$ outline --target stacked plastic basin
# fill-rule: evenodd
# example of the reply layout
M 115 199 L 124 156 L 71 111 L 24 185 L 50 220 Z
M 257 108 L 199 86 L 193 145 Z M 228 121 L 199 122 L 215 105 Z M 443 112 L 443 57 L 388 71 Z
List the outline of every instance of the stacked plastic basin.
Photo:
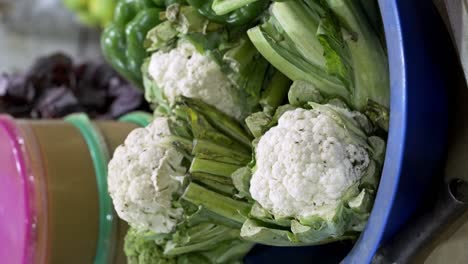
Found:
M 113 209 L 112 202 L 107 191 L 107 164 L 115 148 L 122 143 L 130 131 L 149 122 L 150 116 L 140 113 L 135 113 L 124 117 L 121 122 L 107 121 L 91 122 L 86 115 L 78 114 L 69 116 L 64 120 L 46 121 L 15 120 L 8 116 L 0 115 L 0 263 L 18 264 L 67 263 L 127 263 L 123 251 L 123 239 L 127 229 L 126 223 L 118 219 Z

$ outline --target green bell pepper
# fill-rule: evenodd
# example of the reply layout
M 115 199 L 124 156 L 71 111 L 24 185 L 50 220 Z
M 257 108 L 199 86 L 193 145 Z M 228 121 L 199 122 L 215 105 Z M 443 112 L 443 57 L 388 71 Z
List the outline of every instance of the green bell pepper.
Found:
M 199 13 L 206 17 L 210 20 L 214 22 L 231 25 L 238 26 L 244 25 L 250 22 L 259 16 L 268 6 L 270 2 L 269 0 L 258 0 L 254 2 L 250 3 L 228 13 L 223 15 L 218 15 L 212 8 L 213 2 L 216 0 L 187 0 L 188 3 L 199 11 Z
M 149 0 L 121 0 L 117 5 L 115 9 L 113 23 L 107 26 L 101 36 L 101 47 L 105 58 L 120 74 L 137 86 L 142 88 L 142 81 L 141 66 L 144 60 L 148 55 L 143 44 L 145 40 L 147 32 L 161 22 L 160 15 L 164 10 L 157 7 L 155 1 Z

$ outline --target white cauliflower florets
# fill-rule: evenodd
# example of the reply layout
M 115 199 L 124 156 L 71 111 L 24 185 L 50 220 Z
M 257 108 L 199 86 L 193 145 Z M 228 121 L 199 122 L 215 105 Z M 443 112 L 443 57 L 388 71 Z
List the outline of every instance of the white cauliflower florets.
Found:
M 124 143 L 115 150 L 114 155 L 108 166 L 108 188 L 118 215 L 132 226 L 140 230 L 151 230 L 158 233 L 167 233 L 172 231 L 183 213 L 182 209 L 172 208 L 172 195 L 181 191 L 181 183 L 186 173 L 186 168 L 180 165 L 184 156 L 174 148 L 161 144 L 165 137 L 171 135 L 168 118 L 156 118 L 149 127 L 136 129 L 129 134 Z
M 278 125 L 272 128 L 262 136 L 256 149 L 256 169 L 252 177 L 250 191 L 253 198 L 263 207 L 277 216 L 288 217 L 302 217 L 314 215 L 318 215 L 326 218 L 332 216 L 335 209 L 345 190 L 359 179 L 369 163 L 369 157 L 366 149 L 362 146 L 352 144 L 347 131 L 336 123 L 332 117 L 317 110 L 296 109 L 284 113 L 279 120 Z
M 149 74 L 158 86 L 162 89 L 164 94 L 170 103 L 174 103 L 176 97 L 182 95 L 191 98 L 201 99 L 206 103 L 215 107 L 219 110 L 232 117 L 240 120 L 243 116 L 239 92 L 222 71 L 220 67 L 211 57 L 200 54 L 190 42 L 179 42 L 178 46 L 168 52 L 158 51 L 151 56 L 149 67 Z

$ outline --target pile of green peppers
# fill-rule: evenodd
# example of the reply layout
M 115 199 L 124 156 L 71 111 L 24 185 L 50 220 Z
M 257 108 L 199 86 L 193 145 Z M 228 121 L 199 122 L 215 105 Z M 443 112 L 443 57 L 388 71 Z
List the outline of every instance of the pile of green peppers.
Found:
M 218 15 L 213 11 L 211 7 L 214 0 L 119 0 L 114 11 L 113 21 L 107 26 L 101 36 L 101 45 L 104 56 L 109 63 L 124 77 L 138 87 L 143 88 L 141 68 L 144 59 L 149 56 L 144 46 L 144 42 L 149 31 L 161 22 L 161 14 L 167 6 L 177 3 L 182 4 L 188 4 L 195 8 L 201 14 L 214 22 L 231 26 L 241 26 L 247 24 L 256 18 L 268 7 L 269 0 L 259 0 L 224 15 Z

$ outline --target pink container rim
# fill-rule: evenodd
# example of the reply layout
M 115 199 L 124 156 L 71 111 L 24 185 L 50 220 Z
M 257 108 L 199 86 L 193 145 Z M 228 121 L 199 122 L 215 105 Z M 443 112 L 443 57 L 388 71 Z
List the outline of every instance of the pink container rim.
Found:
M 19 130 L 12 118 L 6 115 L 0 115 L 0 239 L 0 260 L 4 263 L 34 263 L 34 256 L 36 220 L 37 218 L 34 203 L 34 178 L 28 163 L 28 158 L 24 144 L 24 140 L 21 135 Z

